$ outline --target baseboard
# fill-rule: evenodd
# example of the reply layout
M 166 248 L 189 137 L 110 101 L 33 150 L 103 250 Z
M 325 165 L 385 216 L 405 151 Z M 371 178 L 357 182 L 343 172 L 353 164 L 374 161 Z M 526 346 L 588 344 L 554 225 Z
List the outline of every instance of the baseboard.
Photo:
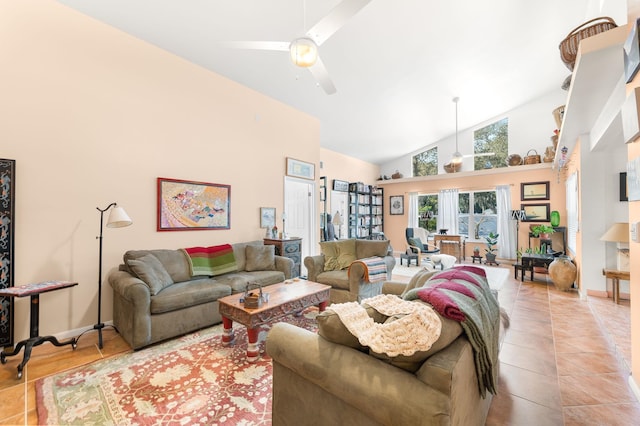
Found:
M 54 335 L 58 340 L 65 340 L 70 338 L 79 336 L 82 332 L 88 332 L 93 329 L 93 325 L 88 326 L 75 329 L 65 331 Z M 105 326 L 113 326 L 113 321 L 104 321 Z

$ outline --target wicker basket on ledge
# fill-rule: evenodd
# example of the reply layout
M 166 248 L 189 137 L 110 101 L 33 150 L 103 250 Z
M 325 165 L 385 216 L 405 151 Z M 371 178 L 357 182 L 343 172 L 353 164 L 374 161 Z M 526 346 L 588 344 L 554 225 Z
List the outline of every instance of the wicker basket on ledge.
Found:
M 584 23 L 572 30 L 559 45 L 560 55 L 562 60 L 569 70 L 573 71 L 579 46 L 581 40 L 609 30 L 617 27 L 615 21 L 609 17 L 598 17 Z

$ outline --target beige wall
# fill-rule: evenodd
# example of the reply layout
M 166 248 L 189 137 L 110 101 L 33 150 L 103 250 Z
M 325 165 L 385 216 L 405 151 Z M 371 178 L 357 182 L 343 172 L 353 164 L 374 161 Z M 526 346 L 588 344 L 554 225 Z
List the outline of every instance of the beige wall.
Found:
M 467 173 L 457 176 L 453 174 L 431 178 L 427 180 L 400 180 L 396 183 L 392 180 L 379 183 L 384 189 L 385 204 L 384 219 L 384 231 L 396 252 L 404 252 L 406 245 L 405 230 L 408 223 L 408 193 L 415 192 L 424 194 L 435 193 L 442 189 L 457 188 L 462 191 L 494 189 L 499 185 L 511 184 L 511 195 L 512 209 L 519 209 L 521 204 L 520 191 L 520 182 L 527 182 L 550 181 L 550 210 L 559 210 L 561 218 L 561 226 L 566 226 L 566 218 L 565 189 L 564 182 L 558 185 L 556 172 L 549 168 L 542 168 L 522 166 L 521 167 L 509 168 L 507 173 L 502 169 L 497 172 L 491 170 Z M 390 215 L 388 205 L 390 196 L 396 196 L 402 194 L 405 198 L 405 215 Z M 519 246 L 528 247 L 528 222 L 519 226 Z M 469 242 L 467 246 L 467 256 L 473 251 L 473 246 L 484 244 Z
M 45 294 L 41 297 L 40 334 L 52 334 L 91 325 L 96 322 L 99 215 L 95 209 L 116 201 L 132 216 L 134 226 L 118 229 L 104 229 L 104 276 L 119 263 L 126 249 L 173 248 L 260 239 L 264 233 L 259 227 L 259 206 L 273 206 L 282 212 L 285 160 L 288 156 L 320 165 L 319 122 L 313 118 L 58 4 L 51 0 L 0 1 L 0 158 L 16 159 L 15 285 L 54 279 L 78 281 L 78 287 Z M 156 177 L 231 184 L 231 229 L 214 231 L 156 232 Z M 28 337 L 29 300 L 15 300 L 15 340 Z M 106 281 L 103 296 L 103 321 L 112 319 L 112 291 Z

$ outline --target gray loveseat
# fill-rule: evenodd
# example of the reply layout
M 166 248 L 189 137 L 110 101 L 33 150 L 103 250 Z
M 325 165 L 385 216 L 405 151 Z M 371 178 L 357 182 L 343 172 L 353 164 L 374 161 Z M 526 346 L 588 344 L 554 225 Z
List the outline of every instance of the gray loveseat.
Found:
M 191 275 L 191 264 L 185 252 L 179 249 L 137 250 L 127 251 L 124 255 L 124 263 L 109 275 L 108 280 L 113 290 L 113 322 L 125 341 L 135 350 L 154 343 L 222 322 L 218 307 L 218 299 L 231 294 L 245 291 L 249 282 L 265 285 L 278 283 L 292 277 L 293 260 L 274 255 L 274 246 L 264 245 L 262 241 L 232 244 L 237 270 L 212 277 Z
M 331 306 L 318 317 L 319 334 L 284 323 L 275 324 L 268 335 L 266 349 L 273 360 L 273 426 L 307 424 L 311 418 L 314 424 L 383 425 L 458 425 L 463 426 L 484 425 L 493 395 L 488 392 L 482 397 L 479 388 L 473 347 L 459 323 L 441 316 L 442 327 L 440 336 L 427 352 L 417 353 L 413 356 L 390 358 L 383 354 L 376 354 L 359 344 L 331 310 Z M 409 284 L 385 283 L 383 294 L 405 294 L 412 288 L 422 286 L 436 271 L 420 271 Z M 499 330 L 499 314 L 492 319 L 493 329 Z M 375 322 L 386 321 L 374 317 L 379 314 L 372 313 Z M 497 352 L 497 341 L 493 349 Z

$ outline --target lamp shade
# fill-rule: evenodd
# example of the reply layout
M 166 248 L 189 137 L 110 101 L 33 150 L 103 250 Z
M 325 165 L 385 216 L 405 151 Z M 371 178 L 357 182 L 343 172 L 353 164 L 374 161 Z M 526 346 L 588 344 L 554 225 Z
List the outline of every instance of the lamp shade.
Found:
M 343 224 L 343 222 L 340 214 L 337 210 L 332 219 L 332 223 L 335 225 L 339 226 Z
M 517 220 L 519 221 L 526 220 L 526 212 L 523 210 L 511 210 L 510 213 L 511 219 Z
M 289 46 L 291 61 L 296 65 L 302 67 L 311 67 L 316 63 L 318 56 L 318 49 L 316 43 L 311 39 L 303 37 L 295 40 Z
M 615 223 L 611 225 L 611 226 L 599 240 L 603 241 L 622 243 L 629 243 L 629 223 Z
M 133 223 L 132 221 L 123 208 L 116 205 L 110 212 L 108 220 L 106 226 L 110 228 L 116 228 L 129 226 Z

